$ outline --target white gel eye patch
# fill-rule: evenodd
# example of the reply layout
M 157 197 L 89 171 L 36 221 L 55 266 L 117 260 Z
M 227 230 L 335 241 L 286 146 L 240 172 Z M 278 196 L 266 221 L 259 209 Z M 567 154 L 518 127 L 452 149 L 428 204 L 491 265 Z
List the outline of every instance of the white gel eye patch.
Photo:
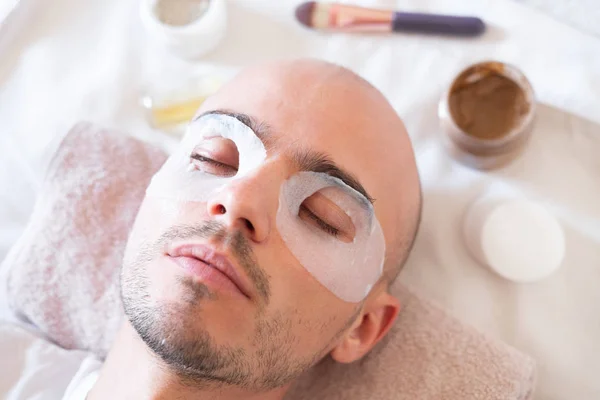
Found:
M 385 251 L 385 242 L 383 234 L 372 205 L 366 198 L 340 180 L 323 173 L 307 172 L 300 172 L 289 179 L 282 185 L 276 223 L 280 234 L 290 250 L 302 265 L 323 285 L 342 300 L 353 303 L 362 301 L 382 274 Z M 319 212 L 308 210 L 310 216 L 302 218 L 301 214 L 307 211 L 302 209 L 304 201 L 315 193 L 323 195 L 349 217 L 354 227 L 354 236 L 351 242 L 344 242 L 321 224 L 316 222 L 313 217 L 317 217 L 322 223 L 329 224 L 332 217 L 327 215 L 327 207 L 319 207 Z
M 172 154 L 161 168 L 154 176 L 146 192 L 147 196 L 167 198 L 179 201 L 191 201 L 204 202 L 209 200 L 211 196 L 233 180 L 240 179 L 249 172 L 258 167 L 266 159 L 266 151 L 262 142 L 250 128 L 235 118 L 227 115 L 217 114 L 210 114 L 200 118 L 189 125 L 187 132 L 176 152 Z M 229 177 L 211 174 L 191 167 L 190 158 L 195 148 L 205 140 L 214 137 L 221 137 L 233 141 L 237 148 L 239 156 L 239 164 L 237 174 Z

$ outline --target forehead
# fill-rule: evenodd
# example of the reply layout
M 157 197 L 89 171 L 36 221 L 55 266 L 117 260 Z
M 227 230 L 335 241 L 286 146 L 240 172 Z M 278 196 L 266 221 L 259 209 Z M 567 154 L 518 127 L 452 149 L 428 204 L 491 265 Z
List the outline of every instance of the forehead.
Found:
M 399 145 L 391 142 L 393 135 L 386 135 L 390 130 L 390 114 L 397 118 L 387 103 L 378 93 L 355 78 L 332 76 L 313 71 L 282 72 L 276 69 L 274 71 L 249 73 L 239 77 L 205 102 L 199 113 L 221 109 L 251 116 L 256 124 L 266 128 L 278 150 L 308 149 L 329 155 L 336 163 L 357 176 L 362 175 L 367 179 L 370 170 L 379 168 L 371 162 L 376 159 L 381 163 L 388 161 L 380 158 L 390 147 Z

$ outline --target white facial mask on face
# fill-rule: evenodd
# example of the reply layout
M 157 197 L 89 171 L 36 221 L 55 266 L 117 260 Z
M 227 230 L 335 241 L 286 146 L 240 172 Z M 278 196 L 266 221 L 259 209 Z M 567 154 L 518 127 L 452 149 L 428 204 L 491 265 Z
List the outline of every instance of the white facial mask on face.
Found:
M 349 302 L 361 302 L 382 274 L 385 249 L 385 239 L 371 203 L 363 196 L 338 179 L 322 173 L 301 172 L 296 174 L 282 184 L 276 221 L 277 229 L 289 249 L 302 265 L 324 286 L 342 300 Z M 243 179 L 250 172 L 260 167 L 266 158 L 266 151 L 262 142 L 249 127 L 233 117 L 220 114 L 208 114 L 191 123 L 185 136 L 177 151 L 173 153 L 153 178 L 146 192 L 147 197 L 164 198 L 180 202 L 207 202 L 216 194 L 234 180 Z M 233 176 L 216 175 L 194 168 L 191 158 L 195 148 L 202 146 L 203 141 L 216 137 L 228 138 L 235 143 L 239 156 L 238 172 Z M 312 217 L 329 225 L 328 207 L 333 207 L 354 225 L 350 242 L 345 242 L 318 223 Z M 316 193 L 324 196 L 318 201 L 329 203 L 325 206 L 306 214 L 305 200 Z
M 189 125 L 187 132 L 176 152 L 172 154 L 161 168 L 154 176 L 146 192 L 147 196 L 167 198 L 180 201 L 187 201 L 206 202 L 216 193 L 233 180 L 241 179 L 251 171 L 260 166 L 266 158 L 266 151 L 262 142 L 250 128 L 235 118 L 227 115 L 215 114 L 210 114 L 200 118 Z M 216 137 L 228 138 L 235 143 L 239 154 L 239 164 L 237 173 L 233 176 L 228 177 L 216 175 L 199 170 L 191 168 L 190 157 L 197 146 L 202 145 L 202 141 Z
M 302 265 L 323 285 L 342 300 L 349 302 L 361 302 L 382 274 L 385 250 L 385 242 L 383 234 L 372 205 L 365 197 L 338 179 L 324 173 L 300 172 L 283 183 L 280 195 L 280 201 L 277 217 L 277 229 L 290 250 Z M 352 221 L 354 233 L 351 242 L 345 242 L 327 228 L 323 228 L 322 224 L 314 221 L 313 216 L 328 225 L 335 219 L 331 214 L 331 207 L 315 207 L 315 210 L 303 210 L 305 200 L 315 193 L 319 193 L 332 203 Z M 302 213 L 310 216 L 301 218 Z

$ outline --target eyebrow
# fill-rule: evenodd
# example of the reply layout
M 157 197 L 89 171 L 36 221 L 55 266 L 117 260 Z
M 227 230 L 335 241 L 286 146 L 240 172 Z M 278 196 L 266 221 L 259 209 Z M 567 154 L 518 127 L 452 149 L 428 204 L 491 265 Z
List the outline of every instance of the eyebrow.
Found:
M 309 171 L 327 174 L 340 180 L 367 199 L 372 205 L 375 200 L 366 190 L 354 175 L 346 171 L 339 167 L 324 153 L 317 152 L 312 150 L 298 150 L 293 153 L 292 158 L 300 171 Z
M 292 158 L 297 167 L 301 171 L 308 171 L 327 174 L 340 180 L 366 198 L 372 205 L 375 200 L 366 190 L 354 175 L 338 166 L 327 154 L 311 150 L 300 149 L 293 152 Z M 258 120 L 253 117 L 246 114 L 224 109 L 218 109 L 205 112 L 194 119 L 194 121 L 206 115 L 226 115 L 234 118 L 250 128 L 264 144 L 266 148 L 273 147 L 274 143 L 271 127 L 266 123 Z

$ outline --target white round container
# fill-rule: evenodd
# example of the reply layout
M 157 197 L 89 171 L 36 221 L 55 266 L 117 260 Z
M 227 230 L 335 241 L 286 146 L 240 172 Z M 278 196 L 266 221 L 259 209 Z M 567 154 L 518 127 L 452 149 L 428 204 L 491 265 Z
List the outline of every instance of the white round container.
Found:
M 512 199 L 484 196 L 473 203 L 465 217 L 463 227 L 467 247 L 476 260 L 490 268 L 502 277 L 515 282 L 532 282 L 540 280 L 548 276 L 558 269 L 562 263 L 565 253 L 565 240 L 562 228 L 558 222 L 542 205 L 523 199 Z
M 140 7 L 141 19 L 151 40 L 161 45 L 173 54 L 185 59 L 195 59 L 212 51 L 221 41 L 226 31 L 227 24 L 226 0 L 211 0 L 206 11 L 196 19 L 186 25 L 171 25 L 161 21 L 156 12 L 157 0 L 141 0 Z

